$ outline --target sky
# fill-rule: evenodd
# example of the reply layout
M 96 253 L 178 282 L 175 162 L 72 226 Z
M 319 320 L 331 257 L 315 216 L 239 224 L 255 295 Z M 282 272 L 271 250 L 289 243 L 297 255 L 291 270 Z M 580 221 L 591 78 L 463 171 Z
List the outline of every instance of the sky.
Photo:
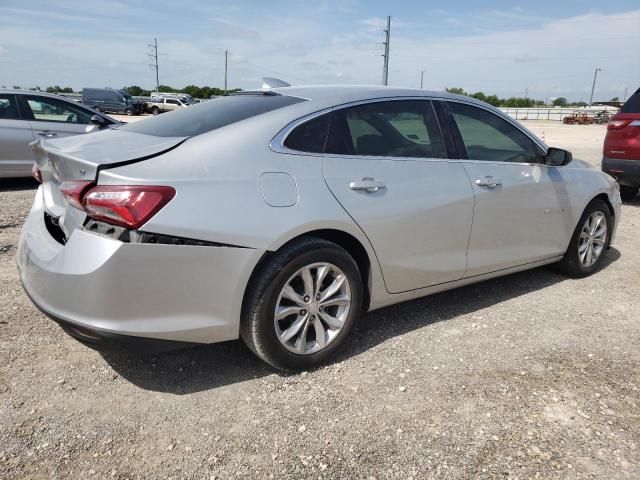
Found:
M 421 73 L 424 69 L 424 89 L 441 90 L 447 87 L 461 87 L 472 92 L 546 99 L 563 96 L 573 101 L 588 101 L 595 69 L 600 67 L 594 100 L 607 100 L 628 95 L 640 87 L 640 0 L 544 0 L 513 2 L 495 0 L 401 1 L 328 0 L 304 1 L 287 0 L 181 1 L 156 0 L 152 2 L 116 0 L 0 0 L 0 85 L 28 87 L 57 85 L 75 88 L 138 85 L 148 90 L 155 86 L 155 74 L 150 65 L 148 44 L 158 39 L 160 83 L 182 88 L 190 84 L 222 87 L 224 76 L 224 51 L 229 50 L 229 88 L 258 89 L 264 76 L 278 77 L 292 84 L 381 84 L 385 16 L 392 16 L 390 51 L 389 85 L 419 88 Z

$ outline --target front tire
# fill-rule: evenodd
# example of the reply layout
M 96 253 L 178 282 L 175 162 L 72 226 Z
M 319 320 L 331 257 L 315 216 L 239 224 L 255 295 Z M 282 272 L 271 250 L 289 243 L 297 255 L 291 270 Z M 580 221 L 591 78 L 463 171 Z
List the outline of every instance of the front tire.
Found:
M 157 107 L 152 107 L 151 111 L 153 115 L 158 115 L 160 112 L 159 108 Z
M 635 187 L 631 186 L 621 185 L 620 188 L 620 193 L 622 201 L 630 201 L 634 199 L 640 189 L 640 187 L 636 186 Z
M 592 274 L 601 266 L 605 252 L 609 247 L 613 225 L 611 213 L 607 204 L 599 199 L 594 199 L 585 209 L 575 230 L 566 253 L 558 265 L 560 271 L 572 277 L 581 278 Z
M 361 274 L 355 261 L 343 248 L 331 242 L 313 237 L 297 240 L 287 245 L 270 257 L 248 285 L 244 301 L 240 333 L 242 339 L 255 354 L 277 369 L 289 371 L 312 369 L 326 362 L 344 345 L 358 318 L 362 307 L 363 290 Z

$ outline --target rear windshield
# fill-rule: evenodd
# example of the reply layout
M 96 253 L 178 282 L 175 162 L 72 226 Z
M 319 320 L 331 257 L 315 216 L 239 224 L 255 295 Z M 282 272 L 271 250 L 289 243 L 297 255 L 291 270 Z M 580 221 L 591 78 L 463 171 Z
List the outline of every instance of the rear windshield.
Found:
M 640 113 L 640 89 L 638 89 L 625 103 L 620 110 L 620 113 Z
M 118 129 L 144 134 L 163 137 L 190 137 L 198 135 L 268 112 L 304 101 L 304 99 L 282 95 L 245 95 L 223 97 L 200 103 L 188 108 L 182 109 L 134 123 L 130 123 Z

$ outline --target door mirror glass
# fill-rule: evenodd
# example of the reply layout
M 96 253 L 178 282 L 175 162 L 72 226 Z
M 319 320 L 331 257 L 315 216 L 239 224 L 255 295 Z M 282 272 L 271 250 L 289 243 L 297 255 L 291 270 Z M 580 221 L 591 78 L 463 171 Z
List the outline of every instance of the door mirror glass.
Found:
M 563 166 L 569 163 L 572 159 L 572 155 L 569 151 L 562 149 L 550 147 L 547 151 L 545 162 L 547 166 Z
M 103 128 L 107 126 L 107 124 L 106 120 L 102 117 L 94 114 L 91 118 L 90 120 L 91 124 L 98 126 L 99 128 Z

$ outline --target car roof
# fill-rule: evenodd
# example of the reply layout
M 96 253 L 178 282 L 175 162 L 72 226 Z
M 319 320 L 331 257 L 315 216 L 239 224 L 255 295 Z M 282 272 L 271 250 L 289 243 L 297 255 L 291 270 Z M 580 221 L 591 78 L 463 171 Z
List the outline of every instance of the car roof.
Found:
M 62 99 L 64 100 L 73 101 L 72 99 L 63 95 L 56 94 L 40 91 L 17 89 L 0 89 L 0 94 L 35 95 L 52 98 Z
M 400 97 L 421 97 L 434 98 L 457 99 L 472 103 L 485 104 L 471 97 L 454 94 L 444 91 L 433 91 L 411 88 L 396 87 L 373 85 L 316 85 L 314 86 L 298 86 L 280 87 L 269 90 L 279 94 L 294 96 L 307 99 L 316 103 L 328 103 L 337 104 L 361 101 L 379 98 Z

